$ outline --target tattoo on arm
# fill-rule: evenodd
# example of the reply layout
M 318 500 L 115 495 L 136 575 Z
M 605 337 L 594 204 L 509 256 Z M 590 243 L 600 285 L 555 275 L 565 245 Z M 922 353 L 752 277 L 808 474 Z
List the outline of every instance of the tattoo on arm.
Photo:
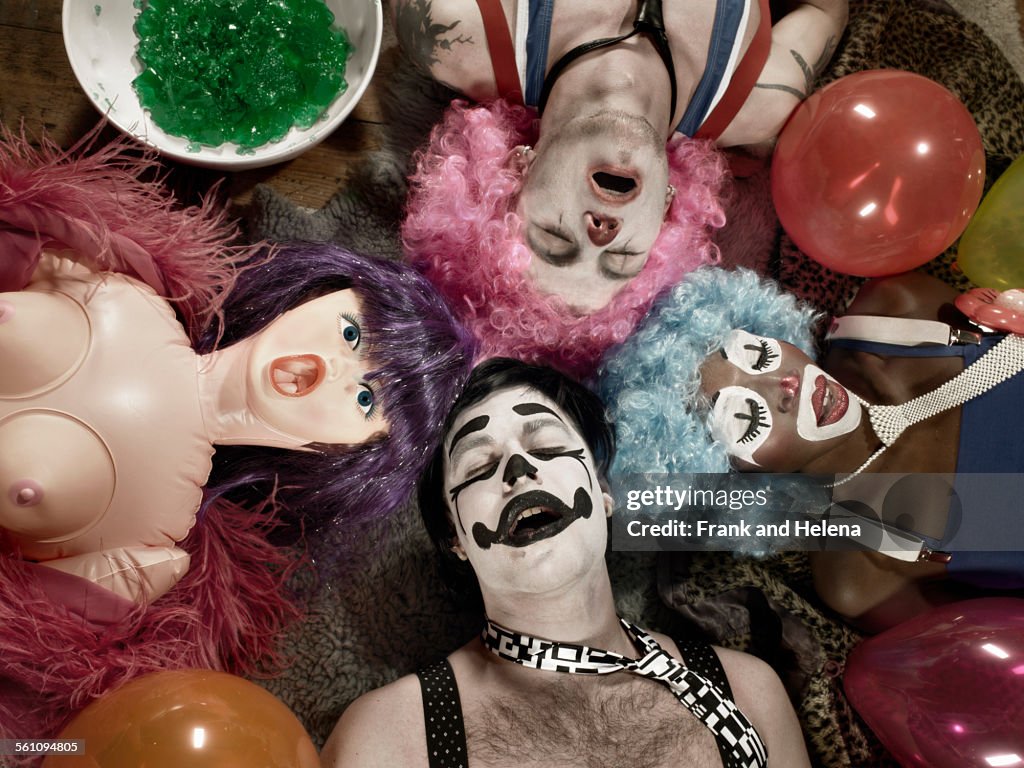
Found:
M 450 51 L 455 44 L 473 44 L 472 37 L 459 34 L 452 36 L 446 35 L 461 23 L 459 19 L 447 26 L 434 23 L 431 16 L 432 4 L 431 0 L 410 0 L 397 3 L 395 23 L 396 33 L 401 47 L 418 67 L 429 72 L 431 66 L 439 62 L 437 54 L 439 50 Z
M 831 58 L 836 49 L 837 45 L 835 36 L 830 36 L 827 41 L 821 53 L 813 66 L 809 65 L 798 51 L 791 49 L 790 53 L 804 74 L 804 90 L 777 83 L 756 83 L 754 87 L 763 89 L 780 90 L 790 94 L 801 100 L 805 99 L 812 92 L 814 83 L 817 78 Z

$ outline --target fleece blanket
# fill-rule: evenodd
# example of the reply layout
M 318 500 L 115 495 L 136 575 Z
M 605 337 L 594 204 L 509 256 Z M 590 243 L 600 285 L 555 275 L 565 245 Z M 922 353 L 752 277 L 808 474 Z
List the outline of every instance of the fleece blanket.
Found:
M 446 592 L 414 503 L 383 524 L 360 530 L 333 531 L 310 543 L 315 568 L 303 574 L 307 619 L 281 642 L 291 665 L 285 675 L 261 682 L 297 712 L 319 746 L 345 708 L 355 697 L 443 656 L 471 637 L 480 625 L 480 616 Z M 860 638 L 818 604 L 809 586 L 806 560 L 797 554 L 766 561 L 740 560 L 726 553 L 656 558 L 642 553 L 610 553 L 610 563 L 621 614 L 644 625 L 672 633 L 703 632 L 722 645 L 756 652 L 773 664 L 783 677 L 803 724 L 815 766 L 885 766 L 893 763 L 846 702 L 840 684 L 846 654 Z M 988 185 L 1024 148 L 1024 89 L 1019 75 L 985 33 L 936 0 L 852 0 L 850 25 L 823 83 L 865 68 L 899 68 L 928 76 L 954 91 L 971 111 L 981 131 L 988 159 Z M 319 211 L 298 208 L 266 187 L 258 190 L 246 218 L 253 238 L 331 240 L 384 257 L 401 258 L 397 233 L 410 157 L 454 94 L 424 77 L 400 58 L 384 101 L 388 134 L 383 148 L 367 155 L 354 180 Z M 718 237 L 725 265 L 752 265 L 827 311 L 842 305 L 857 286 L 857 279 L 829 272 L 802 256 L 779 227 L 770 198 L 766 164 L 733 183 L 728 204 L 729 222 Z M 955 284 L 963 281 L 950 270 L 953 248 L 927 267 Z

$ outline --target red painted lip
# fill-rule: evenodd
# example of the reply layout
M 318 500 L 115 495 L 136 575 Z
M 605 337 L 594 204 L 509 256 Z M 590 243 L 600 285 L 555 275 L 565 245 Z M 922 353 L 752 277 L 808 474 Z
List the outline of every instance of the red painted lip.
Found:
M 274 390 L 279 394 L 286 397 L 303 397 L 313 392 L 323 380 L 326 373 L 326 367 L 323 359 L 316 355 L 295 355 L 277 358 L 270 364 L 269 371 L 270 382 Z
M 817 427 L 823 427 L 835 423 L 843 417 L 847 411 L 849 403 L 849 396 L 845 389 L 837 383 L 830 380 L 825 375 L 819 375 L 815 381 L 815 389 L 811 397 L 811 403 L 816 419 Z M 830 396 L 826 403 L 826 395 Z
M 609 165 L 602 165 L 590 169 L 588 176 L 591 188 L 596 197 L 603 202 L 615 205 L 621 205 L 629 202 L 638 197 L 642 189 L 641 177 L 635 170 Z M 594 179 L 594 175 L 601 172 L 630 179 L 634 182 L 635 186 L 629 192 L 619 193 L 601 187 Z

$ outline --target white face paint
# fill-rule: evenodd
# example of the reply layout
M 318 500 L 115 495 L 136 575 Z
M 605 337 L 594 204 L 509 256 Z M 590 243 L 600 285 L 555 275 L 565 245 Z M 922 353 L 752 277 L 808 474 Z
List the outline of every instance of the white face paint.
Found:
M 754 452 L 763 445 L 768 438 L 772 427 L 772 415 L 767 403 L 760 394 L 748 388 L 737 386 L 728 386 L 718 391 L 714 404 L 711 417 L 711 430 L 713 439 L 725 446 L 729 455 L 760 466 L 753 458 Z
M 775 371 L 780 367 L 782 358 L 780 343 L 776 339 L 756 336 L 741 329 L 734 329 L 726 336 L 723 346 L 724 355 L 729 361 L 743 372 L 753 375 L 757 375 Z
M 860 423 L 862 415 L 862 408 L 859 402 L 837 381 L 815 365 L 810 364 L 805 366 L 801 379 L 797 420 L 797 431 L 801 438 L 814 442 L 826 440 L 852 432 Z

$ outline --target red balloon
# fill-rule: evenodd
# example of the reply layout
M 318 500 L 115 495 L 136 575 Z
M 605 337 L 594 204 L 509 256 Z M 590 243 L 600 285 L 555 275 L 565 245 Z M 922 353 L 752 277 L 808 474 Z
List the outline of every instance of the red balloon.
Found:
M 812 95 L 795 110 L 779 137 L 772 164 L 772 195 L 780 221 L 796 245 L 811 258 L 836 271 L 863 276 L 879 276 L 903 272 L 927 262 L 953 243 L 966 227 L 981 198 L 984 181 L 984 150 L 973 118 L 953 93 L 928 78 L 897 70 L 873 70 L 842 77 Z
M 848 658 L 843 684 L 850 702 L 902 766 L 941 768 L 1024 767 L 1024 600 L 1011 598 L 986 598 L 950 604 L 921 615 L 861 643 Z

